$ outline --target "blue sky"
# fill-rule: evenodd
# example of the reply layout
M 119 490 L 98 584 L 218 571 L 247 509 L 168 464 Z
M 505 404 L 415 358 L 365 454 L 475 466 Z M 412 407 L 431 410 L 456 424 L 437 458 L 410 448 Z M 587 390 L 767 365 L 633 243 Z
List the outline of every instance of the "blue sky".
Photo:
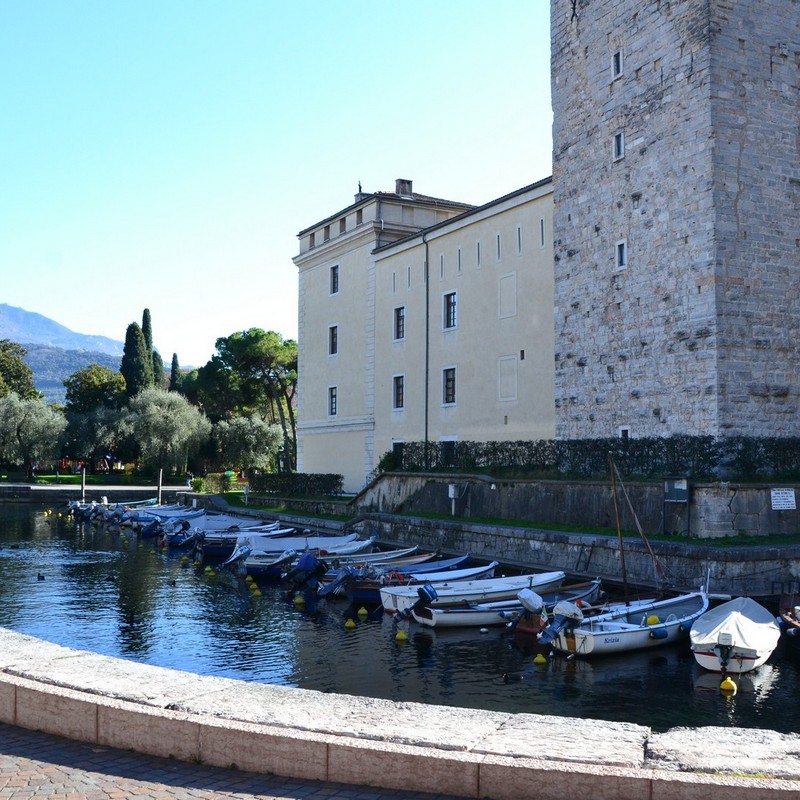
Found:
M 212 356 L 216 338 L 255 326 L 297 337 L 297 232 L 351 204 L 360 180 L 365 191 L 392 191 L 396 177 L 412 179 L 417 192 L 478 205 L 551 174 L 551 115 L 549 87 L 549 3 L 545 0 L 408 0 L 370 4 L 321 0 L 70 0 L 0 0 L 0 301 L 45 315 L 78 332 L 124 340 L 126 327 L 150 308 L 155 344 L 167 362 L 177 352 L 181 365 L 202 365 Z

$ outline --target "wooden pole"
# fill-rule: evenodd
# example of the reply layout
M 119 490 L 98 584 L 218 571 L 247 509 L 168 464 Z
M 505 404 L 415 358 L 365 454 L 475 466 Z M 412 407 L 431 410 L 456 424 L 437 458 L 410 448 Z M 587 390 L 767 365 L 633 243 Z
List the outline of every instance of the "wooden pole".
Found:
M 157 499 L 157 503 L 160 505 L 162 501 L 162 484 L 163 468 L 159 468 L 158 476 Z

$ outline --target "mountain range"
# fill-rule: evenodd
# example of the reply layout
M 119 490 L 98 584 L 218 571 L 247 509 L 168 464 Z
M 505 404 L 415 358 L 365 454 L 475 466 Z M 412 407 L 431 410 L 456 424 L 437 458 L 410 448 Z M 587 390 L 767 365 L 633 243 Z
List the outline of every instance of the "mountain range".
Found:
M 24 359 L 33 372 L 34 385 L 48 403 L 64 403 L 65 396 L 64 380 L 78 370 L 95 363 L 115 371 L 119 369 L 124 343 L 102 336 L 79 334 L 40 314 L 0 303 L 0 340 L 7 339 L 19 344 L 28 352 Z

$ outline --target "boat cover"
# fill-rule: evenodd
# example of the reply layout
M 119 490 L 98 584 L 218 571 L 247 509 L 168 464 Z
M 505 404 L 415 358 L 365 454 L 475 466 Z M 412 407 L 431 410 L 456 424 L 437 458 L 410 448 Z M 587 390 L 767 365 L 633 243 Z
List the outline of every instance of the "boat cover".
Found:
M 730 634 L 732 646 L 749 649 L 757 653 L 770 652 L 776 647 L 781 632 L 772 613 L 749 597 L 740 597 L 722 604 L 708 611 L 696 620 L 691 628 L 690 637 L 693 650 L 712 649 L 719 643 L 720 634 Z

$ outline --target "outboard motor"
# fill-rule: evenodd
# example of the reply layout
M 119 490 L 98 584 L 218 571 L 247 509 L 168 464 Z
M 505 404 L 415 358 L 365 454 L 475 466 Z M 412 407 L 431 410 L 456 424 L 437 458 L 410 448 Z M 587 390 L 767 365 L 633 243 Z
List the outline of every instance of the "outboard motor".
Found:
M 539 641 L 544 644 L 551 644 L 565 628 L 578 625 L 583 621 L 584 617 L 582 610 L 576 603 L 567 600 L 563 600 L 556 603 L 553 610 L 554 620 L 547 628 L 538 635 Z
M 284 580 L 287 585 L 286 588 L 290 590 L 296 590 L 302 588 L 316 589 L 320 578 L 324 576 L 328 569 L 328 565 L 314 554 L 310 552 L 305 552 L 300 557 L 295 567 L 284 576 Z
M 318 589 L 318 596 L 323 597 L 330 594 L 339 595 L 346 594 L 349 585 L 359 577 L 357 571 L 354 566 L 349 565 L 340 569 L 334 579 Z
M 526 588 L 517 593 L 517 598 L 522 606 L 522 611 L 516 612 L 501 612 L 501 616 L 506 616 L 513 617 L 507 626 L 510 630 L 514 630 L 523 619 L 535 629 L 541 629 L 547 627 L 547 614 L 544 601 L 540 595 L 530 589 Z
M 413 605 L 408 608 L 395 613 L 393 623 L 393 631 L 396 632 L 400 622 L 412 618 L 413 612 L 424 607 L 428 607 L 438 598 L 438 594 L 432 584 L 429 582 L 417 587 L 418 598 Z

